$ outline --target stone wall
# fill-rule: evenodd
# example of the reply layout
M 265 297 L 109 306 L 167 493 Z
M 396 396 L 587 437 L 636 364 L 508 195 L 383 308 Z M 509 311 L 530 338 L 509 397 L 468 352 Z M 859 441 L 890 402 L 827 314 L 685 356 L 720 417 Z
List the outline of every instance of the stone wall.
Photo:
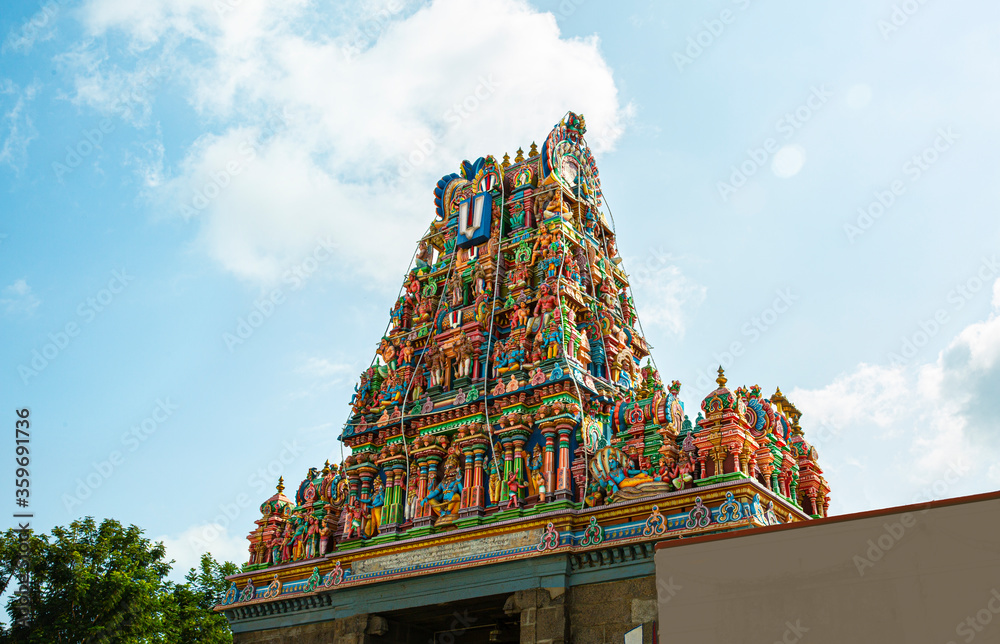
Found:
M 571 587 L 568 592 L 568 609 L 570 640 L 573 644 L 603 644 L 611 642 L 623 643 L 625 633 L 643 624 L 643 644 L 653 644 L 653 626 L 657 619 L 657 595 L 655 577 L 654 576 Z
M 372 615 L 363 614 L 347 618 L 318 623 L 294 626 L 276 629 L 239 633 L 234 633 L 234 644 L 367 644 L 381 639 L 373 639 L 377 636 L 386 634 L 388 626 L 383 618 Z

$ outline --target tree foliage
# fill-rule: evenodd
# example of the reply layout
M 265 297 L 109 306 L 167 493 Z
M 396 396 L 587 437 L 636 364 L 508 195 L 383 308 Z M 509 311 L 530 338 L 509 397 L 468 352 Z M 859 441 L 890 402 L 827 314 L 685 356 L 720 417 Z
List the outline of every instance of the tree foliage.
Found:
M 21 609 L 13 595 L 8 599 L 7 608 L 10 626 L 0 628 L 0 643 L 131 644 L 232 643 L 232 636 L 224 616 L 211 610 L 221 600 L 227 586 L 225 576 L 238 572 L 235 564 L 215 562 L 209 554 L 203 555 L 198 569 L 191 569 L 182 585 L 167 580 L 173 562 L 166 561 L 164 545 L 144 538 L 140 529 L 134 526 L 123 527 L 118 521 L 107 519 L 98 524 L 90 517 L 72 522 L 68 527 L 54 527 L 50 535 L 32 534 L 23 548 L 21 534 L 11 529 L 0 536 L 0 581 L 16 579 L 16 569 L 25 557 L 30 571 L 27 592 L 30 609 L 29 625 L 19 624 Z M 11 590 L 18 588 L 15 580 Z

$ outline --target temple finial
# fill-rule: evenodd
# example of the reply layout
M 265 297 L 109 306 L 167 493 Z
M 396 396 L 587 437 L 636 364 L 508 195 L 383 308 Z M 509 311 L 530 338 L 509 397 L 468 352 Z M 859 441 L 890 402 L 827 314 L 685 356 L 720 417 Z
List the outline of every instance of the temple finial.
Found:
M 533 157 L 537 155 L 538 151 L 536 143 L 533 141 L 530 146 L 529 152 L 529 156 Z
M 504 168 L 511 166 L 509 154 L 505 153 L 503 157 L 502 166 Z
M 523 150 L 523 149 L 519 147 L 516 153 L 515 159 L 515 163 L 519 163 L 523 161 L 524 161 Z
M 724 372 L 723 367 L 720 365 L 718 369 L 718 376 L 716 380 L 717 384 L 718 384 L 719 388 L 723 388 L 727 382 Z
M 279 477 L 279 481 L 276 487 L 277 491 L 279 494 L 283 492 L 285 488 L 284 485 L 283 480 L 283 476 Z

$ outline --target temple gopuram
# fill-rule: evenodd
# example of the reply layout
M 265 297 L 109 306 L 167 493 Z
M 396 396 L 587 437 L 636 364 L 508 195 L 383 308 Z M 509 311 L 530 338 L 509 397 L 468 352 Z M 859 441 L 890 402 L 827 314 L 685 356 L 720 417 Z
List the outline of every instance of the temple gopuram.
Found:
M 681 383 L 663 384 L 641 329 L 594 159 L 585 141 L 584 116 L 568 113 L 538 146 L 499 161 L 493 155 L 462 163 L 459 172 L 443 176 L 434 187 L 434 216 L 415 253 L 372 365 L 361 374 L 340 439 L 351 451 L 341 464 L 319 463 L 287 489 L 281 480 L 249 535 L 249 559 L 218 608 L 228 617 L 237 642 L 625 642 L 656 641 L 656 600 L 667 601 L 677 589 L 654 577 L 653 552 L 657 541 L 804 521 L 826 516 L 830 490 L 799 422 L 801 413 L 778 389 L 769 399 L 757 385 L 730 389 L 720 367 L 717 385 L 691 419 L 681 400 Z

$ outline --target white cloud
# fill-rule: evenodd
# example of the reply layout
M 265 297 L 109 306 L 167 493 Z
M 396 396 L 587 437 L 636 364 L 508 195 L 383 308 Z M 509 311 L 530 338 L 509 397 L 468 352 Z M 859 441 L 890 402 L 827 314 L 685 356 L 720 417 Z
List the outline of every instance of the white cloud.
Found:
M 638 316 L 645 327 L 659 326 L 678 336 L 683 336 L 690 311 L 704 301 L 707 289 L 684 275 L 679 266 L 675 264 L 676 258 L 672 255 L 661 250 L 655 250 L 642 261 L 637 258 L 624 260 L 623 265 L 629 274 L 631 285 L 634 291 Z
M 810 427 L 826 424 L 840 429 L 817 446 L 833 490 L 834 508 L 837 512 L 856 511 L 994 490 L 1000 485 L 1000 469 L 992 465 L 1000 458 L 999 425 L 994 406 L 1000 386 L 1000 302 L 994 301 L 994 310 L 986 320 L 969 325 L 958 334 L 933 362 L 894 367 L 862 364 L 820 390 L 794 390 L 788 397 L 802 410 L 806 439 L 810 439 Z M 996 281 L 994 293 L 1000 288 L 1000 280 Z
M 95 37 L 123 31 L 146 62 L 153 51 L 179 77 L 191 79 L 185 89 L 189 101 L 201 115 L 221 125 L 216 132 L 199 138 L 154 197 L 161 206 L 176 213 L 184 206 L 199 219 L 201 247 L 228 270 L 245 279 L 266 283 L 315 245 L 315 238 L 328 235 L 340 242 L 339 265 L 351 267 L 340 277 L 363 275 L 380 287 L 397 285 L 415 243 L 432 218 L 431 189 L 438 178 L 455 170 L 459 160 L 489 154 L 498 156 L 542 139 L 568 109 L 585 114 L 597 153 L 613 149 L 628 109 L 620 106 L 612 72 L 601 55 L 597 38 L 561 38 L 555 18 L 518 0 L 483 3 L 436 0 L 418 8 L 371 4 L 345 24 L 331 27 L 330 10 L 304 1 L 245 0 L 225 15 L 196 0 L 156 0 L 141 7 L 121 0 L 91 0 L 84 8 L 85 23 Z M 185 55 L 178 42 L 198 42 L 197 57 Z M 192 201 L 211 192 L 203 208 L 190 208 Z M 102 75 L 88 69 L 87 76 L 99 83 Z M 230 163 L 238 164 L 238 171 L 226 172 Z
M 171 575 L 174 580 L 180 582 L 191 568 L 198 569 L 202 554 L 210 553 L 215 560 L 221 562 L 229 561 L 240 566 L 249 559 L 249 543 L 244 535 L 230 535 L 226 527 L 216 523 L 207 524 L 192 526 L 177 535 L 162 535 L 151 540 L 164 543 L 168 560 L 175 559 Z
M 352 364 L 346 363 L 335 363 L 325 358 L 310 357 L 306 361 L 298 370 L 299 372 L 313 377 L 324 378 L 339 376 L 346 374 L 353 375 L 355 368 Z
M 25 279 L 19 279 L 4 288 L 2 292 L 3 297 L 0 297 L 0 303 L 6 315 L 22 315 L 31 316 L 41 303 L 41 300 L 33 293 L 31 288 L 27 283 Z
M 31 141 L 39 135 L 27 107 L 35 97 L 38 89 L 37 82 L 22 89 L 9 80 L 3 79 L 0 83 L 0 104 L 6 104 L 5 96 L 12 97 L 12 105 L 5 106 L 2 118 L 0 118 L 0 163 L 5 163 L 18 172 L 23 169 L 27 159 L 27 150 Z
M 348 390 L 357 377 L 360 369 L 351 363 L 341 362 L 333 362 L 325 358 L 311 357 L 296 369 L 297 373 L 304 375 L 310 380 L 304 389 L 290 393 L 289 397 L 294 400 L 324 394 L 332 389 L 343 388 Z

